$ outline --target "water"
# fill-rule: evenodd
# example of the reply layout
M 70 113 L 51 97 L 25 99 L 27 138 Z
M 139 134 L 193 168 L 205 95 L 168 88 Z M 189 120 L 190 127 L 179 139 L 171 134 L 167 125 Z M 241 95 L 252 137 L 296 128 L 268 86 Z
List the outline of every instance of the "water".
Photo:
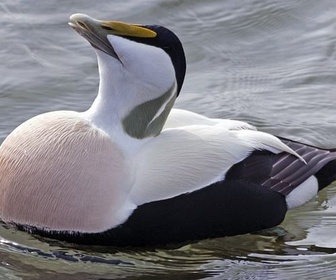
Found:
M 87 43 L 66 25 L 69 15 L 76 12 L 86 13 L 97 18 L 114 19 L 140 23 L 152 23 L 165 25 L 177 33 L 185 47 L 188 65 L 186 81 L 175 107 L 188 109 L 212 117 L 233 118 L 250 122 L 261 130 L 324 147 L 335 147 L 336 125 L 335 111 L 336 103 L 336 2 L 332 0 L 318 1 L 227 0 L 145 1 L 84 1 L 74 0 L 44 1 L 0 0 L 0 142 L 15 127 L 28 118 L 43 112 L 60 109 L 85 110 L 94 98 L 98 83 L 96 60 L 94 53 Z M 247 235 L 203 241 L 175 248 L 154 249 L 76 248 L 39 239 L 24 233 L 0 227 L 0 279 L 112 279 L 119 278 L 154 279 L 272 279 L 315 278 L 334 279 L 334 268 L 336 264 L 336 183 L 304 206 L 290 212 L 278 231 L 269 234 Z

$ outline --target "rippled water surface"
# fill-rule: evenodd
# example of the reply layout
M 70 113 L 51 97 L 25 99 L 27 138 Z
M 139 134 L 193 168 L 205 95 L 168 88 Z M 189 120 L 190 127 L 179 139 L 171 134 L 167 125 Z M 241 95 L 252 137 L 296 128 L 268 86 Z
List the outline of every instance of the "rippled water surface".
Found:
M 0 141 L 19 124 L 28 118 L 43 112 L 60 109 L 85 110 L 95 97 L 98 83 L 96 59 L 91 47 L 67 25 L 69 15 L 76 12 L 83 12 L 99 18 L 165 25 L 177 33 L 185 47 L 188 64 L 186 81 L 176 106 L 214 117 L 234 118 L 250 122 L 262 130 L 325 147 L 336 146 L 336 1 L 270 1 L 235 0 L 217 1 L 194 0 L 176 1 L 109 1 L 97 0 L 93 1 L 73 0 L 46 1 L 1 0 L 0 5 Z M 152 249 L 79 248 L 39 239 L 24 233 L 0 227 L 0 278 L 7 279 L 104 279 L 126 278 L 147 279 L 204 279 L 318 279 L 334 279 L 336 263 L 336 185 L 332 185 L 307 204 L 289 213 L 281 226 L 273 232 L 202 241 L 198 243 L 174 248 Z

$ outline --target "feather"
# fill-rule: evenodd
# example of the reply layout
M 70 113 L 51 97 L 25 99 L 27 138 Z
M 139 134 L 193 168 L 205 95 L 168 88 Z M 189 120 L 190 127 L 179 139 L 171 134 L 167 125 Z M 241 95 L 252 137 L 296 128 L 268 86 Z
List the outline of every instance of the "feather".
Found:
M 136 179 L 130 195 L 131 199 L 137 206 L 147 202 L 170 198 L 181 194 L 195 191 L 223 179 L 227 171 L 235 164 L 241 161 L 251 154 L 255 150 L 265 150 L 275 153 L 285 152 L 294 155 L 302 161 L 301 157 L 277 138 L 271 135 L 261 132 L 249 130 L 229 130 L 218 126 L 196 125 L 191 125 L 178 128 L 167 129 L 162 132 L 159 137 L 155 137 L 146 143 L 137 155 L 135 159 L 139 164 L 136 168 Z
M 225 119 L 208 118 L 199 114 L 193 112 L 180 109 L 172 109 L 169 115 L 164 127 L 165 129 L 170 128 L 175 128 L 184 126 L 197 125 L 205 125 L 212 126 L 217 125 L 224 128 L 231 130 L 240 130 L 245 129 L 252 130 L 256 130 L 255 127 L 245 122 L 235 120 Z

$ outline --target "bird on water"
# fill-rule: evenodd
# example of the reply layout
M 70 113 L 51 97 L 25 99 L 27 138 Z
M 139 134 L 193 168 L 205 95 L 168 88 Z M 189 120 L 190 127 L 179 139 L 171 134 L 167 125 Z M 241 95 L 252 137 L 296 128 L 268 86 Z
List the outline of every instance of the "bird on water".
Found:
M 100 82 L 97 97 L 86 112 L 66 111 L 49 112 L 31 118 L 12 131 L 2 143 L 0 149 L 0 218 L 2 222 L 32 233 L 79 244 L 133 246 L 164 245 L 248 233 L 276 226 L 282 222 L 288 210 L 303 204 L 336 179 L 336 151 L 319 148 L 258 131 L 246 122 L 223 119 L 211 119 L 189 111 L 173 109 L 174 102 L 181 90 L 186 70 L 185 55 L 180 41 L 175 34 L 163 26 L 130 24 L 122 22 L 98 20 L 83 14 L 75 14 L 70 17 L 69 25 L 89 42 L 94 49 L 98 59 Z

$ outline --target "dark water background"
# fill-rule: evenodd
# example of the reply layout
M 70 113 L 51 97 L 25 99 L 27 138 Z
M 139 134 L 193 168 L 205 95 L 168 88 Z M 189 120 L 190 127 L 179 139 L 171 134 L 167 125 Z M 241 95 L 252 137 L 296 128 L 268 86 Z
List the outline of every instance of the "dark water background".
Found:
M 94 53 L 87 43 L 66 25 L 70 14 L 78 12 L 86 13 L 96 18 L 120 20 L 131 22 L 164 25 L 177 33 L 185 47 L 188 65 L 186 81 L 175 107 L 187 109 L 212 117 L 233 118 L 250 122 L 261 130 L 324 147 L 336 147 L 336 1 L 330 0 L 314 1 L 230 0 L 142 1 L 64 0 L 54 1 L 32 0 L 0 0 L 0 142 L 14 128 L 26 119 L 43 112 L 60 109 L 85 110 L 91 103 L 97 90 L 98 81 L 96 59 Z M 282 226 L 283 230 L 269 235 L 248 235 L 210 240 L 176 248 L 143 250 L 103 248 L 71 248 L 36 239 L 30 235 L 0 227 L 0 278 L 7 279 L 107 279 L 123 278 L 144 279 L 220 279 L 334 279 L 336 263 L 336 185 L 333 185 L 304 206 L 290 212 Z

